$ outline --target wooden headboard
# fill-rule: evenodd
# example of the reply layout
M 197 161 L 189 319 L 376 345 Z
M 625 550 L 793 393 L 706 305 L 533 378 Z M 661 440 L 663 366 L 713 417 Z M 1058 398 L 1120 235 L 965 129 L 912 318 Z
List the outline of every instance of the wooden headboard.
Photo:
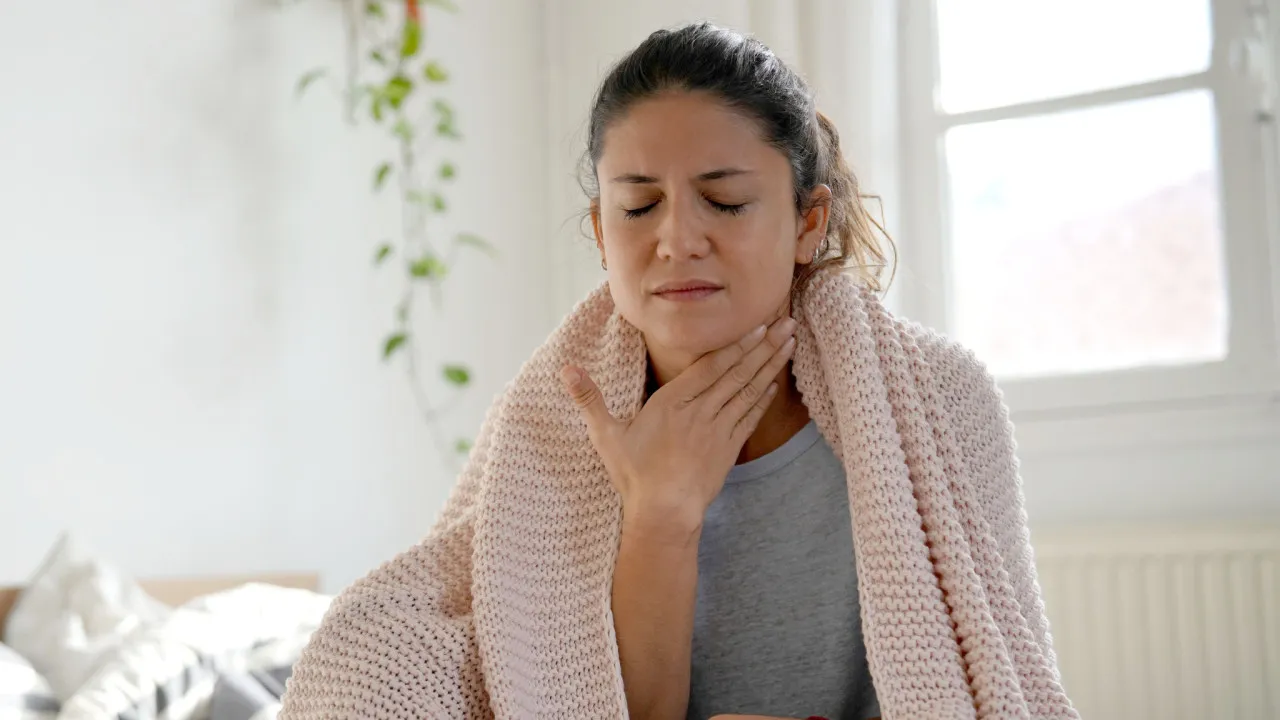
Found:
M 259 574 L 146 580 L 138 582 L 146 592 L 162 602 L 175 606 L 200 596 L 233 588 L 246 583 L 255 582 L 316 591 L 319 587 L 319 575 L 309 573 L 280 573 L 276 574 Z M 0 637 L 2 637 L 8 615 L 22 591 L 21 587 L 0 587 Z

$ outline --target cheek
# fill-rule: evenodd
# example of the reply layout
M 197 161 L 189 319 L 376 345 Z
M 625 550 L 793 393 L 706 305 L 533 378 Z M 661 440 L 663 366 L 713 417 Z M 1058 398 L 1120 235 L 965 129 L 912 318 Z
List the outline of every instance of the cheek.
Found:
M 737 236 L 726 238 L 737 260 L 736 264 L 749 274 L 754 282 L 774 290 L 780 284 L 789 285 L 794 269 L 795 240 L 793 226 L 788 217 L 784 217 L 782 213 L 759 214 L 752 222 L 737 229 Z
M 789 299 L 794 273 L 794 264 L 790 254 L 778 250 L 777 245 L 762 249 L 753 257 L 749 266 L 740 281 L 744 285 L 745 293 L 739 293 L 740 298 L 745 299 L 746 304 L 755 314 L 774 311 Z
M 615 304 L 628 320 L 637 324 L 642 303 L 639 298 L 641 284 L 647 265 L 645 244 L 637 234 L 632 223 L 605 221 L 602 226 L 604 231 L 604 252 L 607 263 L 606 275 Z
M 646 263 L 646 253 L 650 252 L 642 235 L 636 231 L 635 224 L 623 221 L 604 224 L 604 251 L 607 262 L 610 281 L 628 284 L 638 282 Z

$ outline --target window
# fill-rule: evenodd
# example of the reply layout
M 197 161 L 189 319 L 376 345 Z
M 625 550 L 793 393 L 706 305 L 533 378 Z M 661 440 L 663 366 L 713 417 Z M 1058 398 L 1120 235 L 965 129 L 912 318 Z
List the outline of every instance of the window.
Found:
M 1277 137 L 1265 0 L 935 0 L 901 3 L 904 144 L 903 307 L 913 315 L 973 348 L 1001 380 L 1015 411 L 1051 411 L 1184 399 L 1229 398 L 1275 391 L 1279 371 L 1275 282 L 1280 244 L 1275 237 Z

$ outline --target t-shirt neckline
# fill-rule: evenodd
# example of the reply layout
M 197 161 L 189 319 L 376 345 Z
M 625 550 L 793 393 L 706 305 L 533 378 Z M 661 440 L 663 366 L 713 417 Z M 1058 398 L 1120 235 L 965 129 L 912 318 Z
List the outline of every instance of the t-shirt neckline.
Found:
M 778 448 L 760 457 L 731 468 L 725 483 L 733 483 L 757 479 L 776 472 L 788 464 L 796 460 L 815 444 L 821 437 L 815 422 L 811 419 L 805 426 Z

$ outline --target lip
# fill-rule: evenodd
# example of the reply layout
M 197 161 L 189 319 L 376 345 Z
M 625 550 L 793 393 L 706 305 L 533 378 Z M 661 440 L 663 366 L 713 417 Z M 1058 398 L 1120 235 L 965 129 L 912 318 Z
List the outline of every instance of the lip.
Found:
M 710 296 L 723 289 L 723 286 L 713 282 L 699 279 L 688 280 L 665 283 L 652 290 L 653 294 L 663 299 L 674 301 L 691 301 L 700 300 Z

